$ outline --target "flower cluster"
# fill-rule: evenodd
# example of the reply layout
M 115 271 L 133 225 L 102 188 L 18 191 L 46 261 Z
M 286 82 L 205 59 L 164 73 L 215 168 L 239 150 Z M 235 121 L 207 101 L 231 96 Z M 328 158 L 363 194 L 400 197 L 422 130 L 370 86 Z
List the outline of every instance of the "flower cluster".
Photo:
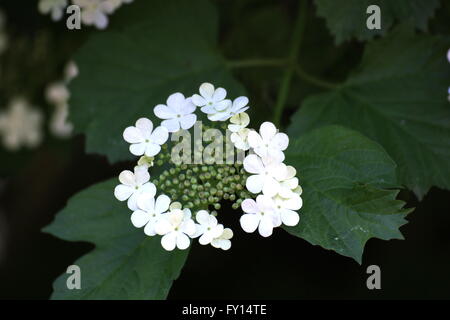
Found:
M 257 228 L 263 237 L 271 236 L 273 229 L 283 224 L 294 227 L 300 220 L 297 211 L 302 207 L 301 192 L 295 169 L 284 164 L 284 154 L 289 142 L 287 135 L 279 132 L 272 123 L 266 122 L 261 125 L 259 132 L 247 128 L 250 122 L 249 115 L 245 112 L 248 108 L 248 98 L 243 96 L 232 100 L 226 99 L 227 91 L 222 88 L 215 88 L 211 83 L 203 83 L 199 89 L 199 93 L 187 98 L 182 93 L 175 93 L 169 96 L 165 104 L 157 104 L 153 110 L 156 117 L 162 120 L 160 126 L 155 126 L 149 118 L 139 118 L 133 126 L 127 127 L 123 133 L 124 140 L 130 144 L 129 149 L 132 154 L 140 157 L 134 171 L 125 170 L 119 176 L 120 183 L 114 190 L 115 197 L 121 201 L 127 201 L 128 208 L 132 211 L 131 222 L 136 228 L 143 228 L 144 233 L 149 236 L 161 235 L 161 244 L 164 249 L 170 251 L 176 248 L 183 250 L 189 247 L 191 239 L 198 238 L 201 245 L 209 244 L 216 248 L 227 250 L 231 247 L 232 230 L 219 223 L 216 216 L 222 199 L 234 201 L 232 208 L 236 209 L 240 206 L 245 213 L 240 218 L 241 227 L 247 232 L 254 232 Z M 223 122 L 229 120 L 228 129 L 231 133 L 230 139 L 235 148 L 249 152 L 242 163 L 210 165 L 181 164 L 166 170 L 151 182 L 148 168 L 157 165 L 163 165 L 168 156 L 166 143 L 171 133 L 192 128 L 197 120 L 196 110 L 198 106 L 211 122 Z M 228 128 L 225 124 L 220 128 Z
M 105 29 L 108 24 L 108 16 L 116 11 L 123 3 L 130 3 L 134 0 L 72 0 L 73 5 L 79 6 L 81 10 L 81 21 L 86 25 L 91 26 L 95 26 L 99 29 Z M 37 7 L 42 14 L 49 14 L 54 21 L 59 21 L 64 15 L 64 11 L 69 4 L 69 0 L 40 0 Z

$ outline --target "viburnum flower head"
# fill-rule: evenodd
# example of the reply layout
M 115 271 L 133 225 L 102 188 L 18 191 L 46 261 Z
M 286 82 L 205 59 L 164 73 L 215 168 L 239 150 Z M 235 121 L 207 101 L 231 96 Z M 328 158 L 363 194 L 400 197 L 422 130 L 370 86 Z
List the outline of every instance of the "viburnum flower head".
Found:
M 155 115 L 161 119 L 165 119 L 161 123 L 162 126 L 167 128 L 169 132 L 175 132 L 181 129 L 189 129 L 195 124 L 197 117 L 192 113 L 196 110 L 196 106 L 192 102 L 191 98 L 185 98 L 183 94 L 179 93 L 174 93 L 167 98 L 166 105 L 162 104 L 155 106 L 154 111 Z
M 207 114 L 214 114 L 221 111 L 225 109 L 231 104 L 231 100 L 225 99 L 227 94 L 226 90 L 220 87 L 216 89 L 212 84 L 208 83 L 203 83 L 199 89 L 200 95 L 196 94 L 192 95 L 192 101 L 196 106 L 201 107 L 201 111 Z
M 158 154 L 161 149 L 161 145 L 165 143 L 169 136 L 168 132 L 166 128 L 161 126 L 157 127 L 153 130 L 153 125 L 152 121 L 146 118 L 141 118 L 137 120 L 137 121 L 135 126 L 131 126 L 126 128 L 123 134 L 123 138 L 129 143 L 131 143 L 130 147 L 130 151 L 133 155 L 140 156 L 144 155 L 148 157 L 152 157 Z
M 269 122 L 264 122 L 260 127 L 259 134 L 255 131 L 250 132 L 248 136 L 248 141 L 250 146 L 254 151 L 257 154 L 261 157 L 267 157 L 269 156 L 279 161 L 283 161 L 285 157 L 283 151 L 288 147 L 289 141 L 288 136 L 284 133 L 279 133 L 277 129 L 273 123 Z
M 214 239 L 213 240 L 211 243 L 212 246 L 216 248 L 219 248 L 223 250 L 229 250 L 231 247 L 231 242 L 230 240 L 233 236 L 233 231 L 229 228 L 225 228 L 220 236 Z
M 206 245 L 212 242 L 216 238 L 220 237 L 224 230 L 223 224 L 218 224 L 217 218 L 210 214 L 205 210 L 199 210 L 196 215 L 196 219 L 199 224 L 196 225 L 196 233 L 194 237 L 200 236 L 199 241 L 200 245 Z
M 163 215 L 158 221 L 155 226 L 156 233 L 163 236 L 161 239 L 161 244 L 164 249 L 171 252 L 176 247 L 181 250 L 188 248 L 190 244 L 190 239 L 196 232 L 196 226 L 191 217 L 191 211 L 188 209 L 180 210 L 182 209 L 175 209 Z
M 145 195 L 150 197 L 154 197 L 156 193 L 156 188 L 153 183 L 149 182 L 150 178 L 147 168 L 138 166 L 134 168 L 134 173 L 128 170 L 122 171 L 119 176 L 119 180 L 121 184 L 115 187 L 114 194 L 116 198 L 120 201 L 128 200 L 127 203 L 129 209 L 134 211 L 138 209 L 137 201 L 140 196 Z
M 262 158 L 254 154 L 250 154 L 244 159 L 243 164 L 245 171 L 251 174 L 246 181 L 246 188 L 251 192 L 255 194 L 262 192 L 268 196 L 275 196 L 280 190 L 280 182 L 286 175 L 286 164 L 275 161 L 269 157 Z
M 168 211 L 169 207 L 171 201 L 169 197 L 165 195 L 159 195 L 156 199 L 150 194 L 144 194 L 137 199 L 138 210 L 134 211 L 131 217 L 132 224 L 137 228 L 145 226 L 144 233 L 149 236 L 154 236 L 156 233 L 154 228 L 156 223 L 161 219 L 162 215 Z
M 272 199 L 264 195 L 257 195 L 256 201 L 252 199 L 246 199 L 241 203 L 242 210 L 247 214 L 241 215 L 240 222 L 241 226 L 245 232 L 249 233 L 253 233 L 257 229 L 261 236 L 266 237 L 270 236 L 273 232 L 273 228 L 281 225 L 280 217 L 275 210 L 275 205 Z

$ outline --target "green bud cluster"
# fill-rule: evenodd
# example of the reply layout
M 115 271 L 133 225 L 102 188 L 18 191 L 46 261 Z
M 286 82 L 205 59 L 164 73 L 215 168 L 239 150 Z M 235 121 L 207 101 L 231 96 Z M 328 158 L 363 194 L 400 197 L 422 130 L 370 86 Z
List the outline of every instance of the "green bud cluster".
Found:
M 245 187 L 245 183 L 248 175 L 243 169 L 242 164 L 224 165 L 220 165 L 182 164 L 163 171 L 156 180 L 153 181 L 160 193 L 168 195 L 172 200 L 181 202 L 185 208 L 189 208 L 195 211 L 204 209 L 216 214 L 221 207 L 220 202 L 224 199 L 233 202 L 232 209 L 238 209 L 244 199 L 252 197 Z

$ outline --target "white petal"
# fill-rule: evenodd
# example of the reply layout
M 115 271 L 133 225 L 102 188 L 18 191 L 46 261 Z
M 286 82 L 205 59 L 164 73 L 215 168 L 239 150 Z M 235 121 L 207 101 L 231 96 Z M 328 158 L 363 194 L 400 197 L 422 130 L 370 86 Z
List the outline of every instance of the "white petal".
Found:
M 129 170 L 125 170 L 121 172 L 119 176 L 119 181 L 123 184 L 129 186 L 134 186 L 136 183 L 136 179 L 134 173 Z
M 189 114 L 180 118 L 180 120 L 181 128 L 186 130 L 191 128 L 195 123 L 197 118 L 195 114 Z
M 285 209 L 281 211 L 281 219 L 283 223 L 284 224 L 288 226 L 294 226 L 298 224 L 299 220 L 299 214 L 294 211 L 286 209 Z
M 144 233 L 149 236 L 153 236 L 156 235 L 155 228 L 155 223 L 157 222 L 151 221 L 147 223 L 144 229 Z
M 196 213 L 196 218 L 197 222 L 201 224 L 202 225 L 208 225 L 209 223 L 209 218 L 210 214 L 205 210 L 201 210 Z
M 231 247 L 231 241 L 229 240 L 221 240 L 220 247 L 221 249 L 225 250 L 229 250 Z
M 170 199 L 167 195 L 161 195 L 156 199 L 155 208 L 154 206 L 155 213 L 160 214 L 166 212 L 169 208 L 171 200 Z
M 208 99 L 212 99 L 213 95 L 215 90 L 213 85 L 209 83 L 204 83 L 200 86 L 199 90 L 200 94 L 204 97 Z
M 106 15 L 100 12 L 98 12 L 95 17 L 95 22 L 94 20 L 95 26 L 99 29 L 104 29 L 107 27 L 108 23 L 108 19 Z
M 295 194 L 294 196 L 284 201 L 284 207 L 291 210 L 300 210 L 303 204 L 302 198 L 299 195 Z
M 139 156 L 144 155 L 147 144 L 145 143 L 136 143 L 138 144 L 134 144 L 130 145 L 129 149 L 130 151 L 133 155 Z
M 227 239 L 227 240 L 232 238 L 233 236 L 233 231 L 229 228 L 225 228 L 221 236 L 222 239 Z
M 151 212 L 153 212 L 155 209 L 155 201 L 154 196 L 150 196 L 152 195 L 147 193 L 140 196 L 137 201 L 138 208 L 144 211 Z
M 141 196 L 154 197 L 156 193 L 156 188 L 154 184 L 150 182 L 148 182 L 144 184 L 139 188 L 140 194 Z
M 264 183 L 264 177 L 260 175 L 252 175 L 248 177 L 246 181 L 246 187 L 248 190 L 249 191 L 256 194 L 256 193 L 260 193 L 263 189 Z
M 205 105 L 207 106 L 203 106 L 201 109 L 202 112 L 208 114 L 215 114 L 217 111 L 213 105 Z
M 188 220 L 184 222 L 180 229 L 182 229 L 180 230 L 190 236 L 192 236 L 195 234 L 197 230 L 196 225 L 192 219 L 188 219 Z
M 114 192 L 114 196 L 120 201 L 124 201 L 130 197 L 133 193 L 134 189 L 132 187 L 123 185 L 118 185 L 117 187 L 116 185 Z
M 248 142 L 251 148 L 256 148 L 263 145 L 263 141 L 260 135 L 255 131 L 251 130 L 248 135 Z
M 264 183 L 262 190 L 264 195 L 271 197 L 276 195 L 279 191 L 280 190 L 280 186 L 279 182 L 274 179 L 270 178 L 269 178 L 265 180 Z
M 210 233 L 211 233 L 212 237 L 215 238 L 219 237 L 223 234 L 224 228 L 222 224 L 219 224 L 214 227 L 213 228 Z
M 161 125 L 167 128 L 168 132 L 177 132 L 180 128 L 180 124 L 177 118 L 172 119 L 161 121 Z
M 131 126 L 129 127 L 128 127 L 124 130 L 123 135 L 124 140 L 129 143 L 139 143 L 144 141 L 145 140 L 143 136 L 141 131 L 135 127 Z
M 188 248 L 190 244 L 190 240 L 188 236 L 183 233 L 178 233 L 177 238 L 177 246 L 180 250 L 184 250 Z
M 238 110 L 243 108 L 248 104 L 249 100 L 247 97 L 243 96 L 236 98 L 233 102 L 233 111 L 236 112 Z
M 190 114 L 194 112 L 196 109 L 196 107 L 192 102 L 190 98 L 186 99 L 184 104 L 183 105 L 181 110 L 180 111 L 181 114 L 184 115 Z
M 175 232 L 171 232 L 169 233 L 164 235 L 161 239 L 161 244 L 164 249 L 168 251 L 171 251 L 175 249 L 177 239 L 177 235 Z
M 171 224 L 166 217 L 167 216 L 162 216 L 155 224 L 154 228 L 156 233 L 160 235 L 164 235 L 167 234 L 173 230 L 173 228 Z
M 214 102 L 218 102 L 225 99 L 227 93 L 225 89 L 223 88 L 217 88 L 214 93 L 212 98 Z
M 138 208 L 137 203 L 138 195 L 135 193 L 133 193 L 128 199 L 127 204 L 128 208 L 133 211 L 137 210 Z
M 197 106 L 205 106 L 207 103 L 207 101 L 201 96 L 197 94 L 194 94 L 191 98 L 193 103 Z
M 150 137 L 151 141 L 160 145 L 164 144 L 168 139 L 169 135 L 167 128 L 163 127 L 164 126 L 159 126 L 154 130 Z
M 150 214 L 141 210 L 137 210 L 136 212 L 135 210 L 131 216 L 131 221 L 133 225 L 137 228 L 141 228 L 142 227 L 148 223 L 150 219 Z
M 205 233 L 199 238 L 199 242 L 201 245 L 205 245 L 211 243 L 213 239 L 212 235 L 208 232 L 209 233 Z
M 169 106 L 172 110 L 176 111 L 176 112 L 180 110 L 185 101 L 185 98 L 183 94 L 179 93 L 175 93 L 171 95 L 170 95 L 167 100 L 167 106 Z
M 269 141 L 274 137 L 277 132 L 277 130 L 274 124 L 270 122 L 265 122 L 261 124 L 260 129 L 260 134 L 263 140 L 268 141 Z
M 258 227 L 260 220 L 259 216 L 255 214 L 243 214 L 240 219 L 240 223 L 242 228 L 245 232 L 250 233 L 254 232 Z
M 134 174 L 137 185 L 142 185 L 150 180 L 150 175 L 147 168 L 143 167 L 136 167 L 134 171 L 135 171 L 135 174 Z
M 264 166 L 260 157 L 256 156 L 258 155 L 251 154 L 246 157 L 243 162 L 244 169 L 249 173 L 258 174 L 264 172 L 265 170 Z
M 271 147 L 273 147 L 283 151 L 287 149 L 289 142 L 289 137 L 284 133 L 277 133 L 273 138 L 271 142 Z
M 266 237 L 272 235 L 273 229 L 273 224 L 270 219 L 266 218 L 265 218 L 261 220 L 259 224 L 258 230 L 261 236 Z
M 147 118 L 141 118 L 136 121 L 136 126 L 142 133 L 149 134 L 151 133 L 153 129 L 153 125 L 152 121 Z
M 174 111 L 166 106 L 166 105 L 160 104 L 154 107 L 154 113 L 158 118 L 163 119 L 171 119 L 175 117 L 177 115 L 173 112 Z
M 214 106 L 214 108 L 218 111 L 223 111 L 231 106 L 231 101 L 227 99 L 227 100 L 220 101 L 215 103 Z
M 258 213 L 260 211 L 254 199 L 246 199 L 241 203 L 241 207 L 243 211 L 247 213 L 254 214 Z
M 156 155 L 161 151 L 161 147 L 159 144 L 151 143 L 146 143 L 145 151 L 145 155 L 148 157 L 152 157 Z

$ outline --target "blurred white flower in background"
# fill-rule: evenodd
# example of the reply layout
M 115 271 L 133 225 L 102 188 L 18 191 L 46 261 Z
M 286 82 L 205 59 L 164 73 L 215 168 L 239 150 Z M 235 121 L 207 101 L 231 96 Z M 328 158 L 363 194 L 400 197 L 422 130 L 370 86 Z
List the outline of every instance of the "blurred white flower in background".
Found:
M 0 132 L 3 144 L 8 149 L 12 151 L 19 150 L 23 145 L 30 148 L 38 146 L 42 140 L 42 125 L 43 117 L 40 111 L 30 106 L 27 100 L 23 98 L 14 98 L 11 102 L 8 108 L 4 113 L 0 114 Z
M 81 9 L 81 18 L 82 22 L 86 25 L 93 25 L 100 29 L 105 29 L 108 25 L 108 14 L 112 14 L 116 10 L 124 3 L 131 3 L 133 0 L 73 0 L 73 4 L 78 5 Z
M 38 4 L 38 8 L 39 12 L 45 15 L 50 13 L 52 20 L 56 21 L 60 20 L 63 16 L 66 8 L 68 4 L 68 0 L 40 0 Z

